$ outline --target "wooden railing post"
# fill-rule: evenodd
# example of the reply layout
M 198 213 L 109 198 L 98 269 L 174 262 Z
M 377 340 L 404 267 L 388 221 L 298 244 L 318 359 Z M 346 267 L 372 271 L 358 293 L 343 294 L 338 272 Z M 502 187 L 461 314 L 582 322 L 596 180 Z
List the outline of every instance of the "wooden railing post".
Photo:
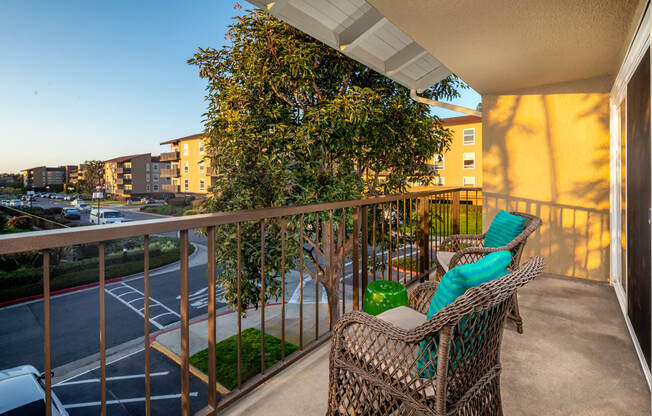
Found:
M 360 232 L 361 234 L 361 251 L 362 249 L 361 258 L 361 286 L 362 294 L 364 295 L 367 286 L 368 278 L 368 213 L 367 206 L 360 206 L 360 214 L 359 218 L 361 222 Z
M 420 207 L 419 241 L 419 250 L 420 262 L 419 271 L 421 276 L 428 271 L 430 264 L 429 260 L 430 258 L 430 250 L 429 243 L 430 237 L 429 204 L 429 198 L 427 197 L 419 199 Z
M 451 208 L 452 212 L 451 219 L 452 217 L 452 234 L 460 234 L 460 197 L 461 191 L 454 191 L 452 194 L 452 204 Z
M 352 237 L 353 241 L 352 266 L 353 303 L 353 309 L 354 311 L 359 309 L 359 235 L 358 231 L 360 220 L 360 207 L 356 207 L 353 212 L 353 232 Z

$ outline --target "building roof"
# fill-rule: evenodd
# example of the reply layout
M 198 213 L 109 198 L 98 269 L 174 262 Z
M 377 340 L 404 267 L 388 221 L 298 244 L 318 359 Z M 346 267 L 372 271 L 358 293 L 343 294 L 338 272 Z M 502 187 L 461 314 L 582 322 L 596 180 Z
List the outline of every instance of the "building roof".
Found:
M 142 154 L 139 154 L 124 156 L 119 157 L 111 159 L 105 161 L 105 163 L 111 162 L 120 163 L 139 157 L 150 155 L 150 153 L 146 153 Z
M 451 71 L 413 39 L 364 0 L 322 0 L 318 1 L 308 0 L 247 0 L 251 3 L 357 61 L 407 87 L 423 91 L 450 75 Z
M 168 140 L 160 143 L 162 145 L 167 144 L 171 144 L 182 141 L 187 140 L 189 140 L 201 138 L 205 136 L 205 134 L 201 133 L 197 134 L 195 134 L 175 139 Z
M 481 117 L 470 115 L 462 116 L 445 118 L 441 119 L 442 125 L 447 126 L 463 124 L 474 123 L 483 121 Z

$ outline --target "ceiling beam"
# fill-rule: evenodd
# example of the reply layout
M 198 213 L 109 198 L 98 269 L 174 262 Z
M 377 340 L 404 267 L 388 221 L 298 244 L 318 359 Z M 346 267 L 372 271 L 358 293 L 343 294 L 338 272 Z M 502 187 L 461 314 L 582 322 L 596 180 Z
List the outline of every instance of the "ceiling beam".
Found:
M 267 2 L 266 5 L 266 10 L 271 13 L 277 13 L 286 6 L 289 0 L 274 0 L 276 1 Z
M 385 61 L 385 71 L 388 75 L 401 70 L 427 54 L 425 50 L 415 42 L 413 42 L 393 55 Z
M 415 89 L 419 92 L 423 91 L 427 89 L 450 75 L 452 74 L 447 68 L 442 65 L 440 65 L 417 80 L 415 84 L 416 88 Z
M 338 38 L 339 42 L 339 49 L 343 51 L 348 48 L 352 48 L 366 36 L 371 33 L 386 22 L 388 20 L 374 8 L 372 7 L 351 25 L 345 29 L 340 33 Z

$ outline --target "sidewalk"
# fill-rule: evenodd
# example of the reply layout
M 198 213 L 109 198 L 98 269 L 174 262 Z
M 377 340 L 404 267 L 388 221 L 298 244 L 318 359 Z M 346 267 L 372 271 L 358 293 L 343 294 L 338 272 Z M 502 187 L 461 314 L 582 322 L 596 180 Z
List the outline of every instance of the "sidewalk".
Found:
M 208 317 L 190 323 L 189 336 L 189 349 L 191 355 L 207 348 L 208 340 Z M 159 345 L 176 355 L 180 355 L 181 328 L 177 326 L 161 332 L 152 336 L 152 342 L 155 349 Z M 216 343 L 237 334 L 237 321 L 238 315 L 234 311 L 230 311 L 216 316 Z M 299 346 L 300 342 L 299 335 L 299 328 L 300 324 L 298 304 L 286 304 L 285 335 L 286 341 Z M 282 326 L 282 309 L 281 304 L 270 304 L 265 307 L 265 333 L 281 338 Z M 315 304 L 304 304 L 303 319 L 303 339 L 304 345 L 315 339 Z M 241 329 L 254 328 L 261 329 L 261 308 L 257 310 L 253 309 L 247 310 L 247 317 L 241 319 Z M 319 331 L 321 335 L 328 330 L 328 303 L 319 303 Z

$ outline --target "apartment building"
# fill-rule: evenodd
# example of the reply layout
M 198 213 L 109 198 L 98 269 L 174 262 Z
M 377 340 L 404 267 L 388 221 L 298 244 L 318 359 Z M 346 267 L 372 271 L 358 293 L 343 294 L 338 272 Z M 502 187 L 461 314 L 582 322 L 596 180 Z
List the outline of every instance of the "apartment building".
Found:
M 167 192 L 202 195 L 207 194 L 209 190 L 214 184 L 214 180 L 210 166 L 210 161 L 206 159 L 207 154 L 205 144 L 205 137 L 202 133 L 170 140 L 161 143 L 161 145 L 170 145 L 170 152 L 161 153 L 160 158 L 161 162 L 170 162 L 170 169 L 164 172 L 165 176 L 170 177 L 170 183 L 164 186 L 163 190 Z
M 151 192 L 155 193 L 168 192 L 163 189 L 166 188 L 171 184 L 170 170 L 171 166 L 170 162 L 160 160 L 160 155 L 151 157 L 152 168 L 151 169 Z
M 21 174 L 24 187 L 39 188 L 45 188 L 46 186 L 57 185 L 63 185 L 66 181 L 66 166 L 56 167 L 51 167 L 41 166 L 23 170 L 22 169 Z
M 433 166 L 438 175 L 433 184 L 437 186 L 458 187 L 462 186 L 475 187 L 482 187 L 482 118 L 475 116 L 461 116 L 442 119 L 442 125 L 452 131 L 452 142 L 450 148 L 447 152 L 433 160 Z

